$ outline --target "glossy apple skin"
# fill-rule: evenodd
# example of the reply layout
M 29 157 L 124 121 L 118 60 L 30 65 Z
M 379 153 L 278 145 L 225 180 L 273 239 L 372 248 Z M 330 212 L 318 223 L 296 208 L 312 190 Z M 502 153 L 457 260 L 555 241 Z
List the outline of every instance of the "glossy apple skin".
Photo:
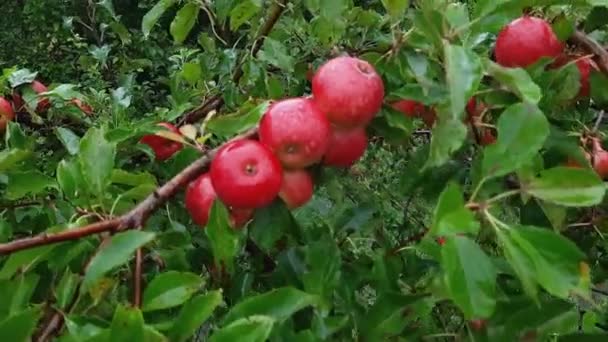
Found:
M 13 91 L 12 97 L 16 111 L 22 111 L 25 104 L 21 95 L 17 90 Z M 40 98 L 37 105 L 36 112 L 38 113 L 42 113 L 46 111 L 50 108 L 50 102 L 48 98 Z M 48 88 L 42 83 L 36 80 L 35 80 L 29 85 L 36 94 L 38 94 L 48 91 Z
M 384 96 L 384 83 L 372 65 L 365 61 L 351 57 L 338 57 L 328 61 L 318 69 L 313 78 L 312 85 L 312 94 L 321 111 L 325 113 L 332 124 L 341 127 L 353 127 L 365 125 L 371 121 L 381 108 Z
M 154 152 L 157 160 L 162 161 L 167 160 L 177 152 L 183 148 L 182 144 L 178 142 L 171 140 L 165 138 L 154 134 L 149 134 L 141 138 L 140 143 L 148 145 Z M 163 122 L 165 123 L 159 123 L 158 126 L 162 126 L 168 130 L 177 134 L 180 134 L 179 129 L 173 125 L 169 123 Z
M 323 161 L 323 165 L 345 168 L 350 167 L 364 155 L 368 142 L 367 135 L 364 127 L 360 127 L 352 129 L 340 129 L 334 127 L 330 140 L 330 145 Z
M 286 204 L 289 209 L 295 209 L 301 207 L 310 201 L 313 195 L 314 189 L 314 184 L 311 176 L 309 172 L 305 170 L 285 170 L 283 174 L 283 181 L 279 196 Z
M 513 21 L 501 30 L 497 38 L 495 50 L 495 55 L 497 63 L 506 67 L 527 67 L 533 64 L 543 57 L 556 58 L 562 53 L 564 46 L 558 39 L 549 23 L 542 19 L 529 16 L 523 16 Z
M 93 110 L 91 106 L 83 102 L 79 99 L 75 99 L 77 98 L 73 99 L 69 102 L 71 103 L 77 107 L 84 113 L 87 115 L 91 115 L 93 112 Z
M 419 102 L 412 100 L 400 100 L 393 103 L 392 106 L 395 109 L 401 112 L 406 116 L 412 118 L 420 117 L 423 121 L 428 127 L 432 127 L 436 120 L 436 115 L 435 111 L 431 108 L 426 107 L 425 105 Z
M 216 193 L 211 182 L 210 175 L 207 173 L 200 176 L 194 181 L 189 184 L 186 191 L 185 200 L 185 206 L 193 221 L 198 225 L 204 228 L 208 222 L 211 209 L 217 197 Z M 230 222 L 233 227 L 238 228 L 243 226 L 250 220 L 253 215 L 253 210 L 249 209 L 245 209 L 235 210 L 229 209 L 230 213 Z
M 298 169 L 307 167 L 321 160 L 328 147 L 331 131 L 329 122 L 324 113 L 319 110 L 312 100 L 304 98 L 292 98 L 273 103 L 261 119 L 259 127 L 259 141 L 268 147 L 278 158 L 285 168 Z
M 265 146 L 257 141 L 248 139 L 240 139 L 225 144 L 217 153 L 210 167 L 210 174 L 213 186 L 220 199 L 228 206 L 241 209 L 254 209 L 267 206 L 276 198 L 280 190 L 282 182 L 282 167 L 276 156 Z
M 8 122 L 13 120 L 15 116 L 15 114 L 13 110 L 11 102 L 4 98 L 5 97 L 0 97 L 0 133 L 5 131 L 8 124 Z

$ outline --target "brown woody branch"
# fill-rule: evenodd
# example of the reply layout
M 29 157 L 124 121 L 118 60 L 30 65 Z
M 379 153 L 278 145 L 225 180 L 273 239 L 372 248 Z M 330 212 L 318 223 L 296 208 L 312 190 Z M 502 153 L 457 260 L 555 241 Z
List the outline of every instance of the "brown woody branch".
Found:
M 200 175 L 209 165 L 219 148 L 220 147 L 210 150 L 183 170 L 162 186 L 156 190 L 129 212 L 117 218 L 99 222 L 75 229 L 50 234 L 44 233 L 39 235 L 16 240 L 6 243 L 0 245 L 0 255 L 7 255 L 18 251 L 45 245 L 78 239 L 105 232 L 117 232 L 141 227 L 151 215 L 171 198 L 183 187 Z M 254 137 L 257 133 L 257 127 L 246 132 L 231 139 L 231 141 L 239 139 Z
M 608 52 L 604 47 L 581 31 L 576 31 L 570 39 L 573 43 L 583 48 L 586 52 L 595 56 L 594 60 L 600 69 L 604 74 L 608 75 Z
M 143 253 L 142 248 L 138 248 L 136 252 L 134 265 L 133 278 L 133 306 L 139 308 L 141 307 L 142 299 L 142 275 Z
M 251 55 L 253 56 L 257 55 L 262 46 L 265 37 L 268 36 L 279 19 L 286 7 L 288 0 L 276 0 L 269 9 L 268 17 L 256 37 L 253 43 L 252 42 Z M 211 111 L 219 109 L 224 103 L 224 101 L 221 95 L 214 95 L 193 110 L 188 113 L 179 121 L 178 125 L 181 125 L 196 122 L 205 117 Z M 232 78 L 233 82 L 237 83 L 244 74 L 242 63 L 235 72 Z

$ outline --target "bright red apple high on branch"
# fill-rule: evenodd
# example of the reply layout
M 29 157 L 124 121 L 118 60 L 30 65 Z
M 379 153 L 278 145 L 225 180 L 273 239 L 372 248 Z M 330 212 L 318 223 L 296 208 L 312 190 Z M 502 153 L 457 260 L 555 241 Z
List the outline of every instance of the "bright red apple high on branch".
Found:
M 550 24 L 540 18 L 524 16 L 513 21 L 502 29 L 497 38 L 495 49 L 495 55 L 497 63 L 506 67 L 527 67 L 539 61 L 542 57 L 555 58 L 561 54 L 564 48 L 563 44 L 559 41 Z
M 149 146 L 154 152 L 157 160 L 162 161 L 168 159 L 181 149 L 183 147 L 182 143 L 168 139 L 164 137 L 154 134 L 149 134 L 141 138 L 140 142 Z M 159 123 L 158 125 L 176 134 L 181 134 L 178 128 L 173 125 L 169 123 Z

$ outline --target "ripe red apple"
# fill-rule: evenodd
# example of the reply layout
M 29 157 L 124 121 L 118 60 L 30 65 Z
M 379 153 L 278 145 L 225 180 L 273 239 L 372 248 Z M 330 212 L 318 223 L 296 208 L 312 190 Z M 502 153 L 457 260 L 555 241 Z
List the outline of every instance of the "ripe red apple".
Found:
M 608 152 L 602 149 L 601 150 L 595 151 L 593 155 L 593 167 L 595 171 L 600 177 L 600 178 L 605 179 L 608 177 Z
M 496 142 L 496 137 L 492 130 L 487 128 L 480 130 L 480 145 L 485 146 L 493 144 Z
M 432 127 L 436 120 L 436 115 L 435 111 L 431 108 L 426 107 L 426 106 L 419 102 L 411 100 L 400 100 L 392 104 L 393 108 L 401 112 L 408 117 L 414 118 L 419 116 L 423 120 L 428 127 Z
M 87 115 L 91 115 L 93 112 L 93 110 L 91 106 L 87 104 L 82 102 L 80 99 L 75 98 L 70 101 L 70 103 L 71 103 L 77 107 L 84 113 Z
M 282 168 L 278 159 L 268 148 L 257 141 L 246 139 L 241 139 L 225 144 L 217 153 L 210 167 L 210 174 L 213 185 L 220 199 L 227 205 L 234 208 L 260 208 L 268 205 L 276 198 L 280 190 L 282 182 Z
M 168 159 L 181 149 L 183 147 L 181 143 L 165 138 L 155 134 L 149 134 L 141 138 L 140 142 L 147 145 L 151 147 L 155 154 L 157 160 L 162 161 Z M 177 134 L 180 134 L 179 129 L 173 125 L 169 123 L 164 122 L 157 125 Z
M 513 21 L 501 30 L 497 38 L 495 49 L 495 53 L 496 61 L 501 65 L 507 67 L 526 67 L 533 64 L 543 57 L 557 58 L 562 52 L 564 47 L 555 34 L 550 24 L 540 18 L 528 16 L 523 16 Z
M 3 97 L 0 97 L 0 133 L 5 131 L 7 126 L 8 122 L 13 120 L 15 116 L 11 103 Z
M 589 78 L 591 73 L 592 69 L 598 69 L 593 60 L 589 57 L 586 57 L 577 59 L 576 64 L 580 74 L 580 88 L 578 96 L 581 97 L 589 97 L 591 91 Z
M 341 129 L 334 126 L 330 140 L 330 144 L 323 161 L 324 165 L 347 168 L 351 166 L 362 157 L 366 150 L 368 141 L 365 127 L 359 127 L 351 129 Z
M 303 206 L 312 198 L 313 194 L 314 186 L 312 178 L 308 171 L 302 169 L 298 170 L 286 170 L 283 174 L 283 181 L 279 196 L 286 204 L 289 209 L 294 209 Z
M 23 110 L 24 102 L 22 97 L 20 93 L 15 90 L 12 95 L 13 101 L 15 106 L 15 110 L 19 112 Z M 36 80 L 34 80 L 29 86 L 36 94 L 40 94 L 48 91 L 48 88 L 42 83 Z M 48 98 L 40 98 L 37 105 L 36 112 L 40 113 L 44 112 L 50 108 L 50 102 Z
M 193 220 L 197 224 L 203 227 L 207 225 L 211 209 L 217 196 L 208 173 L 207 173 L 200 176 L 194 181 L 189 184 L 186 191 L 185 200 L 185 206 Z M 234 210 L 230 209 L 230 221 L 232 226 L 237 228 L 241 227 L 249 221 L 253 214 L 253 210 L 249 209 L 244 209 Z
M 360 59 L 351 57 L 338 57 L 328 61 L 318 69 L 313 78 L 312 85 L 313 96 L 319 107 L 327 116 L 330 122 L 341 127 L 354 127 L 368 124 L 381 108 L 384 96 L 384 83 L 372 65 Z
M 331 132 L 329 122 L 324 114 L 320 111 L 312 100 L 304 98 L 295 98 L 279 101 L 271 105 L 261 120 L 259 128 L 259 141 L 268 147 L 278 158 L 284 167 L 292 169 L 305 168 L 321 160 L 327 149 Z
M 470 326 L 473 331 L 479 331 L 484 330 L 487 324 L 487 321 L 483 319 L 474 319 L 470 321 L 469 322 Z

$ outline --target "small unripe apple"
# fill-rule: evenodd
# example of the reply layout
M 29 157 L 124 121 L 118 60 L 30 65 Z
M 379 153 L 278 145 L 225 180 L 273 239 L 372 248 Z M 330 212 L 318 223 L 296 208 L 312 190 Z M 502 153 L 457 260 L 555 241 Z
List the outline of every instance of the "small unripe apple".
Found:
M 319 107 L 327 116 L 330 122 L 337 126 L 344 127 L 353 127 L 365 125 L 371 121 L 376 114 L 380 111 L 384 96 L 384 83 L 372 65 L 361 59 L 350 57 L 338 57 L 328 61 L 318 69 L 313 78 L 312 85 L 313 96 Z
M 77 107 L 84 113 L 87 115 L 91 115 L 93 111 L 92 107 L 89 105 L 81 101 L 80 99 L 75 98 L 70 101 L 70 103 L 71 103 Z
M 197 224 L 203 227 L 207 225 L 212 207 L 217 196 L 208 173 L 207 173 L 200 176 L 194 181 L 189 184 L 186 191 L 185 200 L 185 205 L 193 221 Z M 253 214 L 253 210 L 249 209 L 245 209 L 233 210 L 229 208 L 230 212 L 230 221 L 232 226 L 236 228 L 242 227 L 244 225 L 250 220 Z
M 527 67 L 535 63 L 543 57 L 556 58 L 562 53 L 564 47 L 555 34 L 550 24 L 540 18 L 528 16 L 523 16 L 513 21 L 501 30 L 496 40 L 495 55 L 497 63 L 506 67 Z
M 364 127 L 360 127 L 351 129 L 341 129 L 334 126 L 330 140 L 330 144 L 323 161 L 324 165 L 347 168 L 351 166 L 363 156 L 367 147 L 368 141 L 366 132 Z
M 300 170 L 286 170 L 283 174 L 283 181 L 279 196 L 286 204 L 289 209 L 294 209 L 302 206 L 309 202 L 313 195 L 314 186 L 312 178 L 308 171 L 302 169 Z
M 310 99 L 302 98 L 295 98 L 279 101 L 271 105 L 260 121 L 259 130 L 259 141 L 268 147 L 278 158 L 284 167 L 292 169 L 298 169 L 307 167 L 321 160 L 328 147 L 331 130 L 329 122 L 325 116 Z
M 253 209 L 267 206 L 276 198 L 280 190 L 282 182 L 282 167 L 276 156 L 265 146 L 257 141 L 246 139 L 240 139 L 225 144 L 217 153 L 210 167 L 210 174 L 213 186 L 220 199 L 227 205 L 234 208 L 243 209 L 249 208 Z
M 8 123 L 8 122 L 13 120 L 15 116 L 11 103 L 3 97 L 0 97 L 0 133 L 4 132 Z
M 16 111 L 22 111 L 25 104 L 21 95 L 18 91 L 15 90 L 12 95 L 12 96 Z M 36 80 L 34 80 L 31 84 L 27 85 L 37 94 L 40 94 L 48 91 L 48 88 L 42 83 Z M 39 99 L 37 105 L 36 112 L 42 113 L 49 109 L 50 105 L 49 99 L 44 97 Z
M 149 146 L 154 152 L 157 160 L 162 161 L 168 159 L 181 149 L 183 147 L 181 143 L 176 141 L 171 140 L 155 134 L 149 134 L 141 138 L 140 142 Z M 181 134 L 180 133 L 179 129 L 173 125 L 169 123 L 164 122 L 157 125 L 177 134 Z

